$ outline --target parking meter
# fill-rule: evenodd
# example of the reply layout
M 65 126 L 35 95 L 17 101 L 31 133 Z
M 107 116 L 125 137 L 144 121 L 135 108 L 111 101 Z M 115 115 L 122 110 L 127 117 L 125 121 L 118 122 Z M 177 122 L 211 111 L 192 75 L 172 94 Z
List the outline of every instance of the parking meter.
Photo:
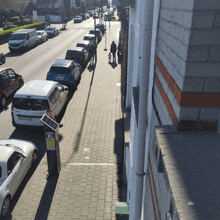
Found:
M 59 124 L 47 115 L 45 113 L 40 120 L 44 125 L 45 134 L 47 149 L 47 160 L 48 166 L 49 178 L 52 177 L 58 177 L 61 169 L 60 155 L 59 144 L 59 139 L 58 130 Z

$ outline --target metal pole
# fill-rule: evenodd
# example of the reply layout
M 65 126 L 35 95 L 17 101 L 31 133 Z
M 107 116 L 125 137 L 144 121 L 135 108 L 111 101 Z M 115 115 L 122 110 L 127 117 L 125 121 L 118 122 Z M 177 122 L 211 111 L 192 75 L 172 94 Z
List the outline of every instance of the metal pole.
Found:
M 107 38 L 106 29 L 105 31 L 105 47 L 104 51 L 107 51 L 106 44 L 106 36 Z M 105 22 L 105 28 L 106 26 L 106 20 Z

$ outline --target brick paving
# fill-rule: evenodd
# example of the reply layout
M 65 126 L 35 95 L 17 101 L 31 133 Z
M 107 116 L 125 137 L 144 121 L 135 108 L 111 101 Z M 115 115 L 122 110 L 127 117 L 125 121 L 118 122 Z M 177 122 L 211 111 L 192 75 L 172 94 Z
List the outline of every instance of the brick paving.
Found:
M 14 209 L 10 219 L 46 219 L 51 220 L 62 219 L 87 220 L 92 219 L 97 220 L 120 219 L 115 214 L 115 203 L 121 199 L 120 190 L 122 159 L 123 133 L 123 123 L 121 105 L 121 92 L 120 88 L 121 76 L 121 64 L 114 67 L 108 64 L 108 56 L 110 45 L 113 40 L 118 42 L 120 27 L 120 22 L 111 22 L 111 27 L 107 26 L 107 51 L 104 51 L 105 45 L 105 38 L 104 36 L 97 49 L 97 62 L 94 72 L 87 69 L 83 72 L 81 80 L 76 91 L 68 104 L 65 114 L 62 119 L 63 128 L 59 128 L 60 142 L 60 150 L 62 166 L 59 178 L 53 178 L 46 180 L 47 161 L 46 154 L 44 156 L 21 195 Z

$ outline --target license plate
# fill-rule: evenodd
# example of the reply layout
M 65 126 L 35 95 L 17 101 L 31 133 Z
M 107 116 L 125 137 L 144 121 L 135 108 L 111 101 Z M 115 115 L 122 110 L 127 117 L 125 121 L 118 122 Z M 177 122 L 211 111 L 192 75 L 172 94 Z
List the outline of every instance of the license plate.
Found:
M 18 118 L 21 120 L 29 120 L 29 121 L 33 119 L 29 117 L 25 117 L 21 116 Z
M 64 80 L 64 77 L 56 77 L 56 80 Z

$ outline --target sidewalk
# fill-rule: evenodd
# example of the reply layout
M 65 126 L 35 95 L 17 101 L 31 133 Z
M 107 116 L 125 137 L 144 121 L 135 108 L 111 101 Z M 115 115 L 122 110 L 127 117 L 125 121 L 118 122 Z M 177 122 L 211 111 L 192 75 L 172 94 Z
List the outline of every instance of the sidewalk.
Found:
M 62 138 L 60 145 L 61 152 L 62 170 L 59 177 L 49 213 L 49 219 L 94 219 L 99 220 L 115 219 L 115 204 L 119 199 L 119 176 L 122 166 L 123 123 L 121 107 L 120 80 L 121 66 L 119 65 L 113 69 L 108 63 L 108 53 L 112 40 L 118 41 L 120 27 L 120 23 L 112 22 L 110 31 L 107 29 L 107 47 L 108 51 L 104 51 L 105 45 L 105 38 L 103 38 L 98 47 L 97 54 L 97 63 L 94 73 L 87 70 L 83 73 L 81 81 L 69 104 L 62 122 L 64 128 L 60 129 L 60 134 Z
M 82 220 L 86 219 L 97 220 L 103 220 L 128 219 L 124 216 L 120 217 L 115 215 L 115 203 L 118 201 L 126 201 L 126 193 L 122 191 L 123 127 L 123 117 L 121 107 L 121 65 L 114 66 L 108 65 L 108 56 L 110 45 L 113 40 L 118 43 L 120 27 L 120 22 L 111 22 L 110 30 L 107 24 L 107 51 L 104 51 L 105 45 L 105 36 L 97 47 L 97 63 L 94 71 L 85 70 L 77 89 L 69 103 L 62 121 L 63 127 L 59 129 L 60 140 L 61 168 L 60 178 L 46 179 L 47 167 L 47 158 L 45 154 L 39 165 L 21 195 L 13 211 L 10 219 L 14 219 L 18 220 L 22 219 L 51 220 L 59 219 L 72 220 Z

